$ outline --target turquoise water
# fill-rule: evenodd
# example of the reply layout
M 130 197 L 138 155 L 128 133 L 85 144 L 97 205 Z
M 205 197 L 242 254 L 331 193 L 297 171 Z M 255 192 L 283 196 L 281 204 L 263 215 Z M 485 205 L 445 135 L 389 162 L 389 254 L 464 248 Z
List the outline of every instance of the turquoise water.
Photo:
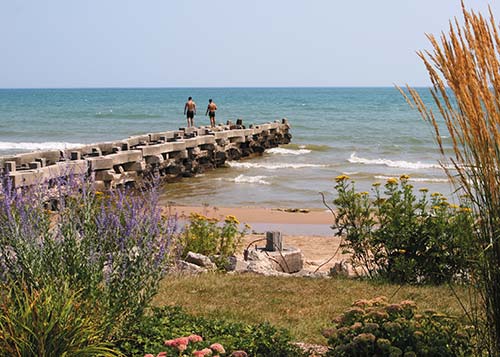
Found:
M 203 115 L 210 97 L 218 104 L 217 121 L 243 119 L 244 124 L 268 122 L 287 117 L 292 125 L 292 145 L 267 152 L 261 157 L 232 163 L 226 168 L 209 172 L 194 178 L 167 185 L 163 188 L 164 199 L 181 204 L 208 204 L 217 206 L 323 207 L 319 192 L 324 192 L 330 202 L 333 197 L 334 177 L 345 173 L 355 180 L 360 190 L 369 190 L 373 182 L 408 174 L 413 185 L 449 194 L 451 189 L 438 161 L 440 157 L 429 125 L 423 122 L 415 111 L 411 109 L 395 88 L 199 88 L 195 89 L 38 89 L 0 90 L 0 156 L 39 149 L 63 148 L 74 145 L 119 139 L 136 134 L 177 129 L 185 124 L 183 106 L 188 96 L 192 96 L 198 105 L 198 114 L 195 118 L 195 125 L 208 125 L 209 119 Z M 421 90 L 424 97 L 430 104 L 430 98 L 426 90 Z

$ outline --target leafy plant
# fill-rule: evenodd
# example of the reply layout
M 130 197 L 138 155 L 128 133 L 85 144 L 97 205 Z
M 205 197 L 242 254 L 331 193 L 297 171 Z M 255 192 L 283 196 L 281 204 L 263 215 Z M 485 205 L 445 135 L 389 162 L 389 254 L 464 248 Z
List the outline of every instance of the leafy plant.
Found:
M 127 327 L 143 314 L 144 310 L 157 290 L 158 284 L 167 266 L 169 253 L 174 242 L 176 221 L 162 217 L 156 190 L 138 193 L 123 188 L 107 194 L 93 190 L 92 181 L 84 177 L 71 177 L 15 191 L 6 178 L 0 201 L 0 269 L 2 280 L 11 282 L 24 281 L 28 290 L 40 290 L 46 287 L 65 283 L 80 291 L 79 297 L 84 301 L 101 307 L 108 338 L 126 334 Z M 48 206 L 50 202 L 57 210 L 50 210 Z
M 181 247 L 184 249 L 182 255 L 185 256 L 189 251 L 202 254 L 208 256 L 217 256 L 219 265 L 225 265 L 227 257 L 234 254 L 243 237 L 246 233 L 247 226 L 242 230 L 239 229 L 239 222 L 235 216 L 230 215 L 226 216 L 223 222 L 219 222 L 217 218 L 209 218 L 203 215 L 196 213 L 192 213 L 189 218 L 189 221 L 181 237 Z
M 124 354 L 131 356 L 142 356 L 146 353 L 158 353 L 165 350 L 165 340 L 173 340 L 181 336 L 188 336 L 194 334 L 202 336 L 203 340 L 196 345 L 197 350 L 208 347 L 215 342 L 223 345 L 227 351 L 245 350 L 249 356 L 274 356 L 278 357 L 293 356 L 300 356 L 304 354 L 295 346 L 290 344 L 291 338 L 286 331 L 275 328 L 267 323 L 256 325 L 252 325 L 231 322 L 219 319 L 207 318 L 187 314 L 177 307 L 163 307 L 161 308 L 153 308 L 150 316 L 146 316 L 139 321 L 127 340 L 120 343 L 119 347 Z
M 112 349 L 110 343 L 106 341 L 103 325 L 100 321 L 98 308 L 81 299 L 80 292 L 73 292 L 66 282 L 56 286 L 50 283 L 41 289 L 28 289 L 28 287 L 17 284 L 1 284 L 0 303 L 0 354 L 6 356 L 76 356 L 80 357 L 89 356 L 121 356 L 121 353 Z
M 384 296 L 370 300 L 360 300 L 355 302 L 350 309 L 346 311 L 334 320 L 334 327 L 323 331 L 323 335 L 328 338 L 328 343 L 330 347 L 329 356 L 427 356 L 473 356 L 473 351 L 470 339 L 466 329 L 455 319 L 449 316 L 429 310 L 422 313 L 417 313 L 415 304 L 411 301 L 403 301 L 398 304 L 389 304 Z
M 380 276 L 395 282 L 414 283 L 418 282 L 433 283 L 447 282 L 459 277 L 466 277 L 470 267 L 469 259 L 474 256 L 470 242 L 474 225 L 471 210 L 466 201 L 460 206 L 449 204 L 444 196 L 436 192 L 428 196 L 427 189 L 422 189 L 418 198 L 408 181 L 409 177 L 404 175 L 398 180 L 393 178 L 387 181 L 382 192 L 378 183 L 373 185 L 374 198 L 367 192 L 358 193 L 353 182 L 344 175 L 336 178 L 336 188 L 338 195 L 334 202 L 338 209 L 334 226 L 344 238 L 342 248 L 351 255 L 351 261 L 354 267 L 370 277 Z

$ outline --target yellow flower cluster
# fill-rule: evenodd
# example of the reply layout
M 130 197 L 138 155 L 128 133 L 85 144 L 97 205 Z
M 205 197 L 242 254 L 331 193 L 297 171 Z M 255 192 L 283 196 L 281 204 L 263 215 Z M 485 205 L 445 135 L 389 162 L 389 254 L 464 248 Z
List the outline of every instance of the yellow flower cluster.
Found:
M 346 175 L 340 175 L 336 177 L 335 180 L 337 182 L 341 182 L 349 179 L 350 177 Z
M 408 175 L 404 174 L 400 176 L 400 180 L 403 181 L 405 181 L 409 179 L 411 177 Z
M 397 182 L 399 181 L 395 178 L 391 178 L 387 179 L 387 184 L 392 185 L 399 183 Z
M 228 223 L 240 224 L 240 223 L 237 218 L 233 215 L 229 215 L 225 217 L 225 222 Z

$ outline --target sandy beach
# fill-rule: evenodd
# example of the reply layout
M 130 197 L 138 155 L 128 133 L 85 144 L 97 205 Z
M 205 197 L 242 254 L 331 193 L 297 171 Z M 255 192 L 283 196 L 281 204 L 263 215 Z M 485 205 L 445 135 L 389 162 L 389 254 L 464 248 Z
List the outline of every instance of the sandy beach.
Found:
M 330 227 L 333 221 L 332 213 L 325 210 L 314 209 L 294 212 L 286 211 L 279 208 L 235 207 L 179 206 L 170 206 L 165 209 L 171 214 L 178 214 L 180 218 L 187 217 L 194 212 L 213 218 L 223 219 L 226 215 L 234 215 L 241 222 L 247 223 L 253 228 L 257 226 L 262 227 L 261 231 L 246 235 L 242 243 L 242 250 L 252 242 L 260 238 L 264 238 L 264 231 L 277 228 L 283 233 L 285 244 L 298 248 L 302 251 L 306 270 L 314 270 L 334 256 L 329 262 L 321 267 L 319 271 L 326 271 L 336 263 L 348 257 L 337 250 L 341 239 L 334 234 Z M 263 242 L 257 242 L 258 247 L 266 244 Z

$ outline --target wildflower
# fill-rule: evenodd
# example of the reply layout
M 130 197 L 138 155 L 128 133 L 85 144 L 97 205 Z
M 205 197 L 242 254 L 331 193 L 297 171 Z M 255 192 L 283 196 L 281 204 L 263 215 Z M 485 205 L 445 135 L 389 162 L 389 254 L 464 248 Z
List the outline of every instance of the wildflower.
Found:
M 145 354 L 144 357 L 156 357 L 152 354 Z
M 212 350 L 208 348 L 203 348 L 205 349 L 195 351 L 193 352 L 193 356 L 198 357 L 210 356 L 212 354 Z
M 159 353 L 158 353 L 156 357 L 166 357 L 167 355 L 167 353 L 165 352 L 161 352 Z
M 210 345 L 210 349 L 212 349 L 214 351 L 221 353 L 225 353 L 225 349 L 224 348 L 221 344 L 217 343 L 212 343 L 214 344 Z
M 400 180 L 403 181 L 405 181 L 409 179 L 411 177 L 408 175 L 404 174 L 400 176 Z
M 360 322 L 355 322 L 351 327 L 351 329 L 356 330 L 361 329 L 363 326 L 364 325 Z
M 187 348 L 187 344 L 180 344 L 175 347 L 181 352 L 185 351 Z
M 432 206 L 432 209 L 434 210 L 438 210 L 441 208 L 438 206 Z
M 96 191 L 95 194 L 96 196 L 100 196 L 104 195 L 104 193 L 100 191 Z
M 431 194 L 431 197 L 438 197 L 442 195 L 442 194 L 438 192 L 435 192 Z
M 247 230 L 251 229 L 251 226 L 249 224 L 245 223 L 244 227 L 246 228 L 244 229 L 249 229 Z
M 364 191 L 360 193 L 360 195 L 365 196 L 367 196 L 369 193 L 365 191 Z
M 429 191 L 428 188 L 423 188 L 419 189 L 420 192 L 424 192 L 424 193 Z
M 349 179 L 349 176 L 345 175 L 340 175 L 336 177 L 335 180 L 338 184 L 339 183 L 341 182 Z
M 460 211 L 465 212 L 472 212 L 472 209 L 468 207 L 462 207 L 461 206 Z
M 240 223 L 234 215 L 229 215 L 225 217 L 225 222 L 229 224 L 231 223 L 238 224 Z
M 449 207 L 453 209 L 457 209 L 460 207 L 458 205 L 454 204 L 450 204 Z
M 406 253 L 406 250 L 404 249 L 403 249 L 396 250 L 399 252 L 397 253 L 404 254 Z
M 189 336 L 188 337 L 189 341 L 194 343 L 203 341 L 203 338 L 202 337 L 198 335 L 193 334 Z
M 387 185 L 393 185 L 398 183 L 396 182 L 398 182 L 396 178 L 391 178 L 387 179 Z
M 380 182 L 376 182 L 372 184 L 373 187 L 377 187 L 381 185 L 381 183 Z

